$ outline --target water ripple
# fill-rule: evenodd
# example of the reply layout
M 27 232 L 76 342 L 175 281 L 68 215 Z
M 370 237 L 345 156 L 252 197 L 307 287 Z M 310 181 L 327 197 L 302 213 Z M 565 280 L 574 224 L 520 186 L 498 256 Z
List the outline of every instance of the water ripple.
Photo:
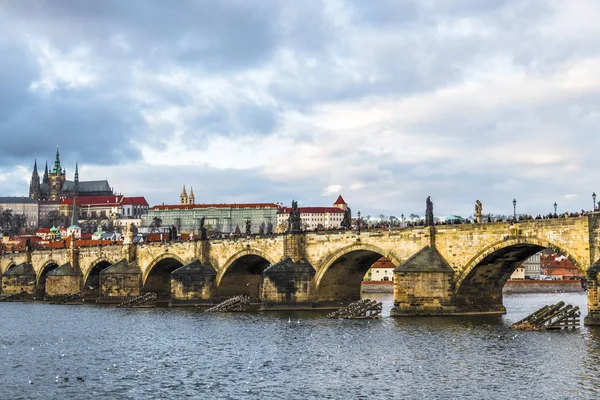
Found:
M 221 315 L 206 315 L 191 309 L 159 309 L 125 310 L 94 306 L 65 307 L 27 303 L 4 303 L 0 305 L 4 332 L 0 340 L 0 363 L 3 367 L 0 399 L 20 399 L 91 398 L 100 399 L 169 399 L 192 398 L 235 399 L 286 398 L 290 399 L 453 398 L 470 399 L 493 398 L 596 398 L 600 393 L 600 329 L 593 328 L 559 332 L 519 332 L 508 329 L 508 325 L 543 305 L 563 300 L 586 309 L 586 299 L 584 294 L 554 294 L 537 296 L 509 296 L 504 299 L 509 313 L 505 316 L 396 319 L 387 317 L 377 321 L 347 321 L 326 319 L 319 313 L 285 312 Z M 388 311 L 392 299 L 387 296 L 385 306 Z

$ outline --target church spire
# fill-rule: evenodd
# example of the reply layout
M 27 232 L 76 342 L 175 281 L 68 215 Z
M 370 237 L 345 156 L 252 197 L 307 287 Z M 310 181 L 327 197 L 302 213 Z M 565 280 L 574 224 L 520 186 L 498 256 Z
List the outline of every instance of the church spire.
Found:
M 188 204 L 195 204 L 195 199 L 193 189 L 193 187 L 190 187 L 190 193 L 188 197 Z
M 52 173 L 56 173 L 60 174 L 62 173 L 62 169 L 60 164 L 60 160 L 59 149 L 57 145 L 56 155 L 53 170 L 52 168 Z
M 180 204 L 188 204 L 188 197 L 185 186 L 184 184 L 183 187 L 180 197 Z
M 79 179 L 78 166 L 78 162 L 76 162 L 76 168 L 74 177 L 74 181 L 76 184 L 79 183 Z
M 40 196 L 40 179 L 38 174 L 37 165 L 37 160 L 35 160 L 34 163 L 34 167 L 30 183 L 29 197 L 33 199 L 38 199 Z
M 76 202 L 77 197 L 76 196 L 73 200 L 72 218 L 71 221 L 71 227 L 77 227 L 78 225 L 78 218 Z
M 48 184 L 49 180 L 48 175 L 48 164 L 46 160 L 45 169 L 45 170 L 43 178 L 42 183 L 47 184 Z

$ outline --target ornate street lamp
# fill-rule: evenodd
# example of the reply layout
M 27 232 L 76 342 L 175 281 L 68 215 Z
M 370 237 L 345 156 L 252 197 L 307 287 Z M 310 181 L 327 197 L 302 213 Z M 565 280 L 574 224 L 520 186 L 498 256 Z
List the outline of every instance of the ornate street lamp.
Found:
M 513 199 L 513 212 L 514 220 L 516 223 L 516 206 L 517 202 L 516 199 Z
M 361 214 L 359 210 L 357 214 L 358 218 L 357 219 L 358 233 L 360 233 L 361 223 L 360 218 Z
M 554 207 L 554 213 L 556 216 L 557 208 L 557 204 L 555 201 L 553 205 Z
M 592 210 L 593 212 L 596 208 L 596 194 L 594 191 L 592 195 L 593 201 L 593 208 Z

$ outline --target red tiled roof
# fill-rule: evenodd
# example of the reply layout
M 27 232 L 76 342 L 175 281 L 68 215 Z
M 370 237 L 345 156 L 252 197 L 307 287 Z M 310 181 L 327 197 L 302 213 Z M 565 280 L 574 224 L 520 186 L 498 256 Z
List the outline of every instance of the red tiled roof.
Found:
M 43 234 L 50 233 L 50 229 L 48 228 L 40 228 L 37 230 L 37 234 Z
M 391 269 L 396 268 L 392 262 L 388 259 L 384 257 L 382 257 L 376 261 L 371 267 L 372 268 L 389 268 Z
M 124 205 L 135 205 L 148 206 L 148 204 L 145 198 L 143 197 L 124 197 L 122 201 L 123 206 Z
M 84 196 L 76 198 L 77 206 L 88 205 L 119 205 L 123 199 L 123 195 L 117 195 L 113 196 Z M 73 199 L 66 198 L 61 201 L 60 205 L 73 205 Z
M 331 207 L 299 207 L 300 214 L 313 213 L 322 213 L 320 214 L 329 213 L 342 214 L 345 212 L 339 208 Z M 281 214 L 288 214 L 291 212 L 291 208 L 285 207 L 280 207 L 279 212 Z
M 153 206 L 151 210 L 157 210 L 196 209 L 202 209 L 214 207 L 215 208 L 230 208 L 234 209 L 239 208 L 264 208 L 268 207 L 277 209 L 278 208 L 277 204 L 271 203 L 247 203 L 237 204 L 188 204 L 166 205 L 161 205 Z
M 340 194 L 334 204 L 335 205 L 341 204 L 346 205 L 347 205 L 347 204 L 342 197 L 341 194 Z

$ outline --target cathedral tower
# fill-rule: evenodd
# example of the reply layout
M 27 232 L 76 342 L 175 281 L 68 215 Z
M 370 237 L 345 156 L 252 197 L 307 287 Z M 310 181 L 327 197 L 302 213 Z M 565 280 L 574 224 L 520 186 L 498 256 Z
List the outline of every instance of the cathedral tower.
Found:
M 37 168 L 37 160 L 35 160 L 34 163 L 34 168 L 30 182 L 29 197 L 36 200 L 40 199 L 41 192 L 40 187 L 40 179 Z
M 60 200 L 62 192 L 62 188 L 64 183 L 66 179 L 66 173 L 61 166 L 60 161 L 59 149 L 57 148 L 56 155 L 54 165 L 52 169 L 49 174 L 49 195 L 50 199 L 55 201 Z

